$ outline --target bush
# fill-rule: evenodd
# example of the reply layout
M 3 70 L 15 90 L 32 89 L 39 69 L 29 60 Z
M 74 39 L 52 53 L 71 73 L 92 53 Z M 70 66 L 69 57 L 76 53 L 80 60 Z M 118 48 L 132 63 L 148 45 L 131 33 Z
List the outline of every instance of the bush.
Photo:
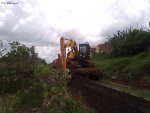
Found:
M 51 76 L 46 76 L 46 78 L 43 76 L 41 80 L 42 80 L 44 93 L 43 108 L 43 112 L 46 113 L 87 113 L 87 109 L 78 101 L 71 96 L 71 94 L 68 89 L 66 83 L 67 85 L 66 81 L 67 75 L 64 74 L 62 70 L 60 71 L 56 71 L 55 74 L 49 75 Z
M 16 95 L 12 98 L 12 101 L 7 104 L 0 112 L 1 113 L 13 113 L 17 112 L 19 107 L 21 103 L 21 94 L 19 90 Z
M 0 93 L 13 93 L 19 89 L 20 89 L 27 85 L 27 84 L 26 80 L 28 80 L 27 78 L 31 77 L 32 76 L 34 72 L 37 67 L 37 53 L 35 53 L 35 51 L 34 46 L 30 48 L 25 46 L 26 45 L 20 44 L 20 43 L 15 41 L 13 42 L 9 42 L 10 48 L 7 53 L 6 51 L 4 55 L 0 58 L 0 85 Z

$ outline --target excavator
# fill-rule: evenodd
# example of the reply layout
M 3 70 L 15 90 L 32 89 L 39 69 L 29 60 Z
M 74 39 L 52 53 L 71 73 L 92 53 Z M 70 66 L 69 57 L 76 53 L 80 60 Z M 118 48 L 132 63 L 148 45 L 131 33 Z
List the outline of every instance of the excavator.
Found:
M 65 69 L 69 69 L 71 73 L 73 76 L 77 76 L 77 75 L 89 77 L 91 79 L 95 80 L 99 79 L 102 74 L 102 71 L 101 70 L 96 68 L 95 65 L 94 61 L 92 60 L 90 51 L 90 47 L 89 43 L 86 42 L 86 43 L 79 44 L 79 50 L 76 42 L 76 41 L 72 39 L 68 39 L 63 37 L 60 38 L 60 44 L 61 56 L 60 60 L 61 58 L 61 63 L 63 68 Z M 72 49 L 67 53 L 66 50 L 68 48 Z

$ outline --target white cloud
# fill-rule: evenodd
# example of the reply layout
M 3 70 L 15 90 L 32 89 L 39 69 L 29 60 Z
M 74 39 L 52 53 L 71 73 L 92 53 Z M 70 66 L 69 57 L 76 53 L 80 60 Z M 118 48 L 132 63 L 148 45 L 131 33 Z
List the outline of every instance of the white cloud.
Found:
M 63 29 L 64 31 L 72 29 L 77 29 L 83 33 L 84 34 L 88 34 L 86 33 L 93 34 L 98 34 L 99 31 L 101 27 L 101 25 L 105 19 L 107 19 L 108 16 L 107 15 L 104 11 L 106 6 L 108 2 L 108 0 L 107 1 L 107 2 L 96 0 L 79 0 L 73 1 L 69 0 L 59 1 L 61 0 L 56 0 L 54 1 L 51 0 L 47 1 L 40 1 L 39 4 L 39 9 L 45 14 L 46 18 L 46 19 L 45 23 L 50 25 L 54 27 L 59 29 Z M 105 18 L 102 18 L 103 17 Z
M 0 20 L 3 20 L 4 21 L 7 15 L 8 16 L 12 16 L 13 14 L 13 13 L 10 9 L 6 9 L 4 12 L 0 12 Z
M 148 25 L 148 21 L 150 20 L 150 0 L 18 0 L 18 5 L 8 5 L 0 4 L 0 39 L 15 40 L 37 46 L 36 49 L 41 57 L 46 59 L 48 61 L 52 61 L 53 58 L 56 58 L 60 50 L 59 45 L 59 37 L 62 36 L 75 39 L 79 43 L 89 42 L 92 46 L 105 41 L 107 36 L 112 34 L 118 30 L 123 29 L 127 27 L 141 25 Z M 2 0 L 5 1 L 7 0 Z
M 57 58 L 58 54 L 59 52 L 60 54 L 59 46 L 54 47 L 50 46 L 46 46 L 42 47 L 44 46 L 40 47 L 42 46 L 38 46 L 35 48 L 36 50 L 39 54 L 39 56 L 42 56 L 40 57 L 47 60 L 47 62 L 51 62 L 53 60 Z
M 3 26 L 4 24 L 4 22 L 2 21 L 0 21 L 0 26 Z

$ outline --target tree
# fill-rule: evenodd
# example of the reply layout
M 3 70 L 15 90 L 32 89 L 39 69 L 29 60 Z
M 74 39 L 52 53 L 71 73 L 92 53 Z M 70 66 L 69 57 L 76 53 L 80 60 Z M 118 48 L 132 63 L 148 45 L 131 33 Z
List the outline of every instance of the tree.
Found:
M 138 29 L 135 29 L 129 28 L 127 29 L 122 31 L 118 31 L 113 37 L 109 37 L 108 41 L 112 46 L 113 48 L 112 55 L 117 56 L 128 56 L 135 55 L 139 53 L 144 51 L 148 51 L 150 47 L 150 30 L 142 28 Z
M 0 55 L 2 58 L 3 54 L 3 53 L 6 49 L 3 48 L 3 43 L 0 39 Z
M 7 75 L 8 76 L 19 76 L 26 77 L 31 76 L 36 68 L 37 58 L 37 53 L 35 53 L 35 50 L 33 45 L 31 48 L 25 46 L 25 45 L 18 43 L 20 42 L 14 41 L 13 42 L 9 42 L 10 47 L 10 51 L 3 56 L 4 68 L 3 70 L 6 70 L 2 72 L 5 72 L 1 74 L 3 74 L 3 76 Z

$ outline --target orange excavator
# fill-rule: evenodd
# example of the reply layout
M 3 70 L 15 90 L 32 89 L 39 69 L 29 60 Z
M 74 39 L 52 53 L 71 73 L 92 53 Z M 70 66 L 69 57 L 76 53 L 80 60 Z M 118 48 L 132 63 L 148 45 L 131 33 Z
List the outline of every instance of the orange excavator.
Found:
M 75 40 L 69 39 L 62 37 L 60 39 L 61 58 L 61 63 L 64 69 L 69 69 L 73 76 L 74 75 L 79 75 L 86 76 L 92 79 L 97 79 L 102 75 L 102 71 L 101 70 L 96 68 L 95 65 L 95 64 L 91 57 L 90 51 L 90 47 L 89 43 L 87 43 L 79 44 L 79 50 L 77 44 Z M 69 47 L 71 50 L 67 53 L 66 54 L 66 49 Z

